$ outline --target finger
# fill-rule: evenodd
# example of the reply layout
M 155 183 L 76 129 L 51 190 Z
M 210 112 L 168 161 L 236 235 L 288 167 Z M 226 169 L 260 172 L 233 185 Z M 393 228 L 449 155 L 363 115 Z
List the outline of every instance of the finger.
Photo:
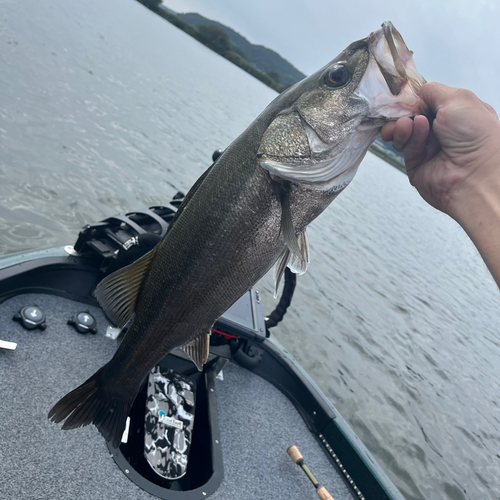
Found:
M 394 130 L 393 139 L 393 145 L 396 150 L 402 151 L 405 145 L 410 138 L 412 134 L 414 125 L 412 120 L 407 117 L 403 117 L 396 122 L 396 126 Z
M 412 132 L 411 136 L 405 144 L 402 150 L 404 154 L 407 171 L 411 170 L 423 163 L 427 158 L 427 142 L 430 130 L 430 125 L 428 120 L 424 115 L 419 115 L 414 118 Z
M 386 142 L 391 142 L 393 139 L 394 130 L 396 126 L 397 121 L 391 121 L 387 122 L 382 128 L 381 133 L 382 140 Z
M 483 104 L 487 110 L 489 112 L 495 117 L 498 119 L 499 118 L 497 113 L 495 109 L 489 104 L 483 101 L 482 102 Z
M 422 86 L 419 91 L 419 96 L 430 108 L 434 114 L 437 114 L 438 110 L 445 105 L 449 98 L 453 98 L 453 94 L 455 93 L 456 89 L 437 82 L 430 82 Z

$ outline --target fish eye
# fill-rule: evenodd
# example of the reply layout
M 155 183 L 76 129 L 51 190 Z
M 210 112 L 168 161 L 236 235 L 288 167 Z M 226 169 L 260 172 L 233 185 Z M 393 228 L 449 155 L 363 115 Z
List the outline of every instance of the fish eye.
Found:
M 324 78 L 324 83 L 328 86 L 334 88 L 338 88 L 343 86 L 349 82 L 350 76 L 349 72 L 345 66 L 341 65 L 336 65 L 328 71 Z

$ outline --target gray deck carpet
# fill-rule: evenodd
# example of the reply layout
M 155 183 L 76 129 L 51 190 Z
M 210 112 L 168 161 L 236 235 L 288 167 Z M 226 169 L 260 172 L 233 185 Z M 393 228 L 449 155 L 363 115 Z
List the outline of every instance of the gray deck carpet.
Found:
M 0 499 L 9 499 L 150 499 L 155 498 L 134 485 L 118 468 L 109 454 L 104 441 L 93 426 L 66 432 L 46 419 L 49 408 L 62 396 L 79 385 L 112 357 L 117 344 L 103 335 L 108 323 L 101 311 L 72 301 L 51 296 L 30 294 L 16 297 L 0 304 L 0 339 L 19 343 L 15 352 L 0 351 Z M 316 492 L 303 473 L 286 454 L 286 448 L 292 444 L 298 445 L 311 469 L 321 483 L 325 485 L 336 500 L 350 500 L 354 497 L 334 470 L 289 400 L 263 379 L 233 364 L 224 367 L 224 381 L 217 381 L 216 388 L 224 465 L 224 481 L 212 498 L 216 500 L 243 499 L 317 499 Z M 11 319 L 25 305 L 37 305 L 45 311 L 47 318 L 47 330 L 26 331 Z M 97 336 L 77 334 L 66 322 L 75 312 L 87 309 L 97 318 L 98 332 Z

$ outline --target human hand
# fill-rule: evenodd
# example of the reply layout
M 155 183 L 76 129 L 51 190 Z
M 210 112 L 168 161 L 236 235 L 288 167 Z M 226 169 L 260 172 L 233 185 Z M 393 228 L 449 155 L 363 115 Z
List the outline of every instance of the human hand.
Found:
M 428 203 L 451 216 L 461 223 L 468 206 L 476 199 L 479 191 L 497 189 L 496 196 L 500 200 L 500 124 L 496 111 L 468 90 L 453 88 L 434 82 L 421 87 L 419 94 L 435 115 L 431 130 L 428 118 L 424 116 L 416 116 L 414 120 L 404 118 L 385 124 L 382 130 L 382 138 L 386 141 L 393 141 L 394 148 L 404 153 L 406 169 L 410 181 Z

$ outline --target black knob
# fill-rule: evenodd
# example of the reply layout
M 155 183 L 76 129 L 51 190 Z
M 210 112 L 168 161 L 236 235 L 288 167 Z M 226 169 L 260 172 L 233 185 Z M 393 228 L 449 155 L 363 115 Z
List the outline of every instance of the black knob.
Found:
M 28 330 L 40 329 L 43 330 L 46 328 L 46 322 L 45 324 L 46 317 L 44 312 L 37 306 L 26 306 L 13 316 L 13 320 L 20 322 L 23 327 Z
M 88 310 L 75 313 L 72 318 L 68 320 L 68 324 L 74 327 L 76 331 L 82 334 L 90 333 L 95 334 L 97 333 L 97 326 L 95 318 L 90 314 Z

